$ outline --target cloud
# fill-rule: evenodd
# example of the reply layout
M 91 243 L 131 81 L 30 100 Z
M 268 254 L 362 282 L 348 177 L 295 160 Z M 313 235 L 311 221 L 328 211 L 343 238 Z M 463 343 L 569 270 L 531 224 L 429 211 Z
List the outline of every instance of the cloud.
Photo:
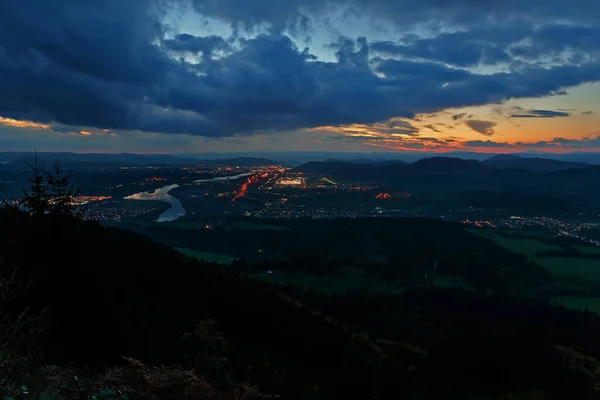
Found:
M 544 148 L 578 149 L 600 149 L 600 133 L 597 133 L 592 136 L 581 139 L 572 139 L 557 137 L 547 141 L 540 141 L 531 143 L 519 142 L 515 144 L 520 147 L 543 149 Z
M 528 40 L 524 43 L 515 45 L 510 48 L 510 53 L 528 59 L 535 59 L 541 56 L 557 56 L 570 51 L 570 57 L 572 62 L 580 62 L 585 57 L 584 53 L 591 53 L 597 55 L 600 50 L 600 28 L 597 26 L 591 26 L 579 25 L 568 23 L 555 23 L 543 25 L 538 27 L 528 36 Z
M 595 0 L 577 0 L 569 7 L 565 7 L 561 0 L 532 0 L 525 2 L 518 0 L 505 0 L 501 2 L 490 0 L 475 1 L 469 0 L 426 0 L 416 3 L 410 0 L 374 0 L 366 2 L 359 0 L 330 0 L 326 2 L 319 0 L 290 0 L 283 2 L 276 0 L 255 0 L 250 2 L 242 0 L 193 0 L 195 7 L 201 14 L 229 21 L 234 25 L 257 26 L 268 24 L 274 29 L 303 24 L 304 20 L 328 15 L 330 11 L 338 9 L 356 14 L 387 21 L 400 27 L 425 21 L 435 20 L 441 24 L 461 25 L 478 23 L 483 26 L 495 21 L 525 21 L 538 22 L 561 17 L 562 20 L 592 23 L 599 20 L 600 7 Z
M 49 130 L 51 129 L 50 125 L 24 120 L 18 120 L 10 118 L 4 118 L 0 116 L 0 126 L 6 126 L 20 128 L 36 129 Z
M 473 140 L 471 141 L 465 141 L 463 144 L 468 147 L 481 148 L 515 148 L 516 146 L 508 143 L 506 142 L 496 142 L 489 140 Z
M 468 120 L 464 122 L 468 127 L 477 132 L 483 135 L 488 136 L 493 136 L 495 133 L 494 128 L 497 124 L 496 122 L 480 120 Z
M 258 34 L 233 42 L 228 38 L 177 33 L 165 23 L 164 16 L 185 5 L 186 1 L 138 0 L 98 0 L 91 2 L 28 0 L 8 0 L 0 15 L 0 117 L 45 125 L 60 124 L 103 129 L 132 130 L 217 137 L 350 124 L 370 125 L 396 117 L 407 117 L 453 108 L 501 102 L 509 98 L 536 97 L 564 93 L 565 88 L 600 79 L 600 65 L 596 62 L 591 32 L 580 44 L 572 31 L 553 49 L 544 44 L 540 54 L 562 55 L 562 51 L 583 55 L 560 63 L 531 60 L 523 49 L 520 64 L 498 72 L 480 72 L 467 66 L 506 59 L 506 49 L 533 36 L 542 43 L 567 29 L 542 31 L 538 26 L 547 27 L 556 23 L 543 19 L 559 16 L 592 25 L 600 18 L 600 8 L 595 1 L 581 0 L 589 8 L 585 13 L 575 6 L 563 11 L 555 2 L 505 0 L 500 8 L 495 2 L 450 1 L 428 0 L 407 8 L 408 0 L 340 1 L 218 0 L 193 0 L 194 8 L 205 16 L 256 29 Z M 427 37 L 412 37 L 404 33 L 398 43 L 370 43 L 364 36 L 354 40 L 343 36 L 329 47 L 336 54 L 333 62 L 320 61 L 306 48 L 300 48 L 285 32 L 304 31 L 337 9 L 354 8 L 359 14 L 401 25 L 407 21 L 416 24 L 434 19 L 452 29 L 442 29 Z M 491 122 L 474 120 L 468 126 L 487 136 L 494 133 Z M 465 39 L 465 49 L 448 47 Z
M 465 113 L 460 113 L 452 115 L 452 120 L 457 121 L 466 118 L 472 118 L 472 115 Z
M 230 22 L 234 27 L 243 26 L 249 28 L 266 26 L 272 32 L 282 32 L 286 30 L 310 30 L 311 26 L 331 21 L 331 14 L 368 18 L 374 27 L 386 26 L 400 33 L 398 41 L 377 41 L 373 43 L 373 51 L 386 56 L 430 60 L 461 67 L 473 66 L 481 64 L 495 66 L 501 63 L 516 65 L 538 62 L 542 58 L 560 58 L 574 64 L 589 61 L 591 56 L 597 58 L 600 47 L 600 3 L 594 0 L 575 0 L 568 8 L 562 0 L 533 0 L 525 2 L 518 0 L 493 1 L 453 0 L 424 0 L 417 3 L 411 0 L 290 0 L 283 2 L 279 0 L 227 0 L 193 0 L 196 9 L 203 15 Z M 431 31 L 422 38 L 406 31 L 414 31 L 412 27 L 419 27 Z
M 194 36 L 189 34 L 178 34 L 173 39 L 169 39 L 162 41 L 162 45 L 168 50 L 178 53 L 184 53 L 201 54 L 204 62 L 210 62 L 214 53 L 218 51 L 228 51 L 232 49 L 230 42 L 221 37 L 214 35 L 203 37 Z
M 376 147 L 399 150 L 421 150 L 425 149 L 430 150 L 449 148 L 448 149 L 456 148 L 454 139 L 446 138 L 425 137 L 415 136 L 393 137 L 378 136 L 374 137 L 342 136 L 328 136 L 318 140 L 321 142 L 357 143 L 373 147 Z
M 394 120 L 387 123 L 361 124 L 355 124 L 339 126 L 323 126 L 312 129 L 312 131 L 337 133 L 349 138 L 376 139 L 388 139 L 400 137 L 416 135 L 420 130 L 407 121 L 401 120 Z
M 580 139 L 571 139 L 558 137 L 544 141 L 510 143 L 505 141 L 501 142 L 488 139 L 484 140 L 467 140 L 457 137 L 430 137 L 417 134 L 409 135 L 391 135 L 377 131 L 381 127 L 385 127 L 385 125 L 372 126 L 368 133 L 363 131 L 357 127 L 328 127 L 321 132 L 335 135 L 320 137 L 316 140 L 322 143 L 341 143 L 356 144 L 398 150 L 417 150 L 421 149 L 447 151 L 474 149 L 538 150 L 542 151 L 547 150 L 551 151 L 596 150 L 600 149 L 600 133 Z M 465 121 L 466 124 L 474 121 Z M 479 121 L 485 123 L 490 121 Z
M 546 110 L 539 110 L 535 109 L 533 110 L 529 110 L 524 113 L 511 114 L 511 118 L 546 118 L 563 117 L 567 117 L 571 115 L 569 112 L 560 111 Z
M 441 131 L 437 129 L 434 125 L 430 124 L 426 125 L 424 127 L 429 129 L 435 132 L 440 133 Z
M 482 64 L 494 64 L 511 61 L 508 52 L 508 45 L 514 41 L 520 41 L 525 38 L 530 28 L 528 24 L 522 26 L 508 26 L 478 27 L 474 29 L 439 34 L 429 38 L 420 38 L 413 35 L 407 35 L 398 42 L 386 41 L 377 41 L 372 44 L 372 50 L 380 54 L 411 59 L 437 61 L 459 67 L 467 67 Z

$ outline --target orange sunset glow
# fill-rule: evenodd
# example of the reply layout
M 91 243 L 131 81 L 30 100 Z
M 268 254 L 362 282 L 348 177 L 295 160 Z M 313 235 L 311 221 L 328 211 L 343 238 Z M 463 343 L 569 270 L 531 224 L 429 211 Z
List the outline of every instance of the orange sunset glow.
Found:
M 429 114 L 420 114 L 411 119 L 407 118 L 391 119 L 385 122 L 369 124 L 350 124 L 338 126 L 324 126 L 310 129 L 310 131 L 328 135 L 320 142 L 335 141 L 341 143 L 359 143 L 372 148 L 407 151 L 447 152 L 452 151 L 473 151 L 487 153 L 503 153 L 524 151 L 534 149 L 550 152 L 593 151 L 600 151 L 600 117 L 597 111 L 569 109 L 563 111 L 543 110 L 541 100 L 530 109 L 525 109 L 513 101 L 502 104 L 446 110 Z
M 49 130 L 51 129 L 50 125 L 30 121 L 22 120 L 18 120 L 10 118 L 5 118 L 0 116 L 0 126 L 3 125 L 8 127 L 19 128 L 27 128 L 38 129 Z

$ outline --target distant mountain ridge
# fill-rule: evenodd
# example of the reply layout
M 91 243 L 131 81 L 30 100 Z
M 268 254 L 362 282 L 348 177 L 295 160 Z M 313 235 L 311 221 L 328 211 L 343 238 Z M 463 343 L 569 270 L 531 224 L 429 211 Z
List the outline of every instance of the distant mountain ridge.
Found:
M 293 170 L 298 172 L 328 175 L 334 179 L 352 182 L 374 183 L 381 188 L 411 192 L 423 198 L 458 199 L 468 205 L 477 204 L 490 208 L 507 208 L 525 212 L 553 212 L 559 210 L 563 212 L 571 208 L 583 207 L 589 210 L 596 210 L 600 205 L 600 166 L 568 163 L 553 160 L 533 159 L 524 161 L 519 157 L 511 156 L 494 158 L 507 167 L 489 166 L 484 162 L 445 157 L 435 157 L 418 161 L 411 164 L 358 164 L 339 162 L 312 162 L 298 166 Z
M 557 171 L 575 168 L 585 168 L 593 166 L 587 163 L 579 162 L 562 161 L 548 158 L 528 158 L 510 154 L 499 154 L 493 156 L 488 159 L 481 162 L 481 164 L 498 169 L 516 169 L 514 168 L 538 171 Z
M 273 159 L 295 165 L 299 165 L 312 161 L 342 161 L 359 163 L 389 161 L 414 162 L 426 158 L 442 156 L 483 161 L 490 158 L 494 154 L 471 152 L 465 151 L 440 153 L 417 151 L 355 152 L 315 151 L 250 151 L 246 152 L 218 153 L 214 152 L 208 153 L 178 153 L 177 156 L 199 159 L 227 159 L 241 157 L 249 157 Z M 578 162 L 596 165 L 600 165 L 600 153 L 588 152 L 556 153 L 529 151 L 511 154 L 523 158 L 541 158 L 572 162 Z
M 166 162 L 189 163 L 193 164 L 199 161 L 221 161 L 244 158 L 271 160 L 281 163 L 297 166 L 312 161 L 341 161 L 357 163 L 371 163 L 398 162 L 411 163 L 428 158 L 439 157 L 469 159 L 481 161 L 485 161 L 491 158 L 493 154 L 470 152 L 457 152 L 439 153 L 414 151 L 410 152 L 336 152 L 302 151 L 224 152 L 155 154 L 117 153 L 84 153 L 62 152 L 45 152 L 39 151 L 40 155 L 45 154 L 53 156 L 58 155 L 62 157 L 74 157 L 78 159 L 93 159 L 103 161 L 110 159 L 122 161 L 128 159 L 139 160 L 138 163 L 145 163 L 148 158 Z M 518 157 L 522 159 L 546 159 L 569 162 L 596 165 L 600 165 L 600 153 L 586 152 L 562 153 L 524 152 L 509 154 L 498 154 L 503 158 Z M 22 157 L 29 157 L 34 151 L 19 152 L 0 152 L 0 164 Z
M 103 153 L 82 153 L 60 152 L 38 152 L 37 157 L 40 162 L 51 163 L 56 159 L 64 165 L 68 167 L 74 167 L 98 164 L 135 165 L 139 166 L 148 165 L 227 165 L 250 166 L 281 165 L 282 163 L 270 159 L 253 157 L 241 157 L 221 159 L 209 159 L 205 160 L 168 154 L 146 154 L 124 153 L 113 154 Z M 34 157 L 34 152 L 8 152 L 4 153 L 0 153 L 0 164 L 7 169 L 22 168 L 27 166 L 27 163 L 32 161 Z
M 231 165 L 251 167 L 256 166 L 261 166 L 282 165 L 281 162 L 265 158 L 249 157 L 235 157 L 237 158 L 217 159 L 202 159 L 196 160 L 196 164 L 215 165 Z
M 184 165 L 197 164 L 199 161 L 192 158 L 186 158 L 165 154 L 147 154 L 125 153 L 112 154 L 104 153 L 82 153 L 60 152 L 37 152 L 37 157 L 40 162 L 50 163 L 57 160 L 67 167 L 97 164 L 140 165 L 157 165 L 161 164 L 174 165 Z M 10 153 L 0 153 L 0 162 L 4 162 L 9 167 L 18 168 L 23 167 L 34 159 L 34 152 L 12 152 Z
M 432 174 L 447 175 L 481 173 L 487 173 L 496 170 L 509 170 L 520 169 L 539 172 L 553 172 L 571 169 L 580 169 L 593 167 L 593 165 L 584 163 L 563 161 L 541 158 L 527 158 L 509 154 L 499 154 L 482 161 L 452 157 L 442 157 L 442 156 L 426 158 L 410 163 L 392 161 L 380 162 L 364 162 L 360 163 L 344 161 L 314 161 L 297 166 L 294 170 L 299 172 L 328 174 L 351 178 L 371 177 L 375 175 L 384 176 L 394 173 L 401 174 Z
M 474 160 L 464 160 L 459 158 L 443 157 L 433 157 L 413 162 L 415 163 L 393 162 L 351 163 L 352 162 L 338 161 L 309 162 L 294 168 L 294 171 L 306 173 L 315 173 L 335 175 L 346 178 L 383 178 L 394 175 L 433 174 L 458 174 L 489 170 L 489 168 Z

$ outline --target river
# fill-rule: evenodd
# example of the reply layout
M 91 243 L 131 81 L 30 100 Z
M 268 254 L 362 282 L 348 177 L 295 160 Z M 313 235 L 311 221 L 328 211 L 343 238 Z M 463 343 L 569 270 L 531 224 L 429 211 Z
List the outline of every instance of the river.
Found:
M 217 178 L 203 179 L 194 181 L 194 183 L 201 183 L 213 181 L 223 181 L 234 180 L 247 176 L 253 175 L 252 171 L 247 173 L 243 173 L 236 175 L 231 176 L 215 177 Z
M 179 187 L 178 183 L 159 188 L 152 192 L 142 192 L 133 194 L 124 198 L 127 200 L 150 200 L 161 201 L 169 204 L 171 207 L 161 214 L 157 220 L 157 222 L 165 222 L 174 221 L 187 214 L 180 201 L 176 198 L 168 194 L 171 190 Z M 237 179 L 254 174 L 250 172 L 231 176 L 218 177 L 209 179 L 196 180 L 194 183 L 201 183 L 213 181 L 225 181 Z
M 178 187 L 178 184 L 173 184 L 171 185 L 165 186 L 155 190 L 154 192 L 144 192 L 138 193 L 125 197 L 126 200 L 152 200 L 161 201 L 169 204 L 171 206 L 159 216 L 157 222 L 164 222 L 173 221 L 185 215 L 187 213 L 178 199 L 168 194 L 169 191 Z

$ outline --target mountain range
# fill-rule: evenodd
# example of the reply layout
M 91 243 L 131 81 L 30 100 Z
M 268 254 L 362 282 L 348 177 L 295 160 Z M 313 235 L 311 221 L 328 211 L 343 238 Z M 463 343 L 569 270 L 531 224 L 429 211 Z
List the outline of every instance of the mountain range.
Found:
M 138 166 L 151 165 L 155 166 L 166 165 L 172 166 L 179 165 L 231 165 L 251 167 L 269 165 L 281 165 L 281 162 L 276 161 L 264 158 L 252 157 L 238 157 L 214 159 L 198 159 L 189 157 L 165 154 L 146 154 L 124 153 L 113 154 L 103 153 L 85 153 L 53 152 L 38 152 L 37 157 L 39 161 L 47 164 L 52 163 L 55 159 L 65 166 L 70 168 L 81 167 L 91 167 L 99 165 L 132 166 Z M 33 153 L 27 152 L 6 152 L 0 154 L 0 168 L 9 169 L 20 169 L 27 167 L 27 163 L 33 161 Z
M 365 162 L 360 163 L 345 161 L 313 161 L 297 166 L 294 170 L 299 172 L 337 175 L 346 178 L 377 177 L 379 180 L 382 176 L 416 174 L 469 174 L 494 170 L 521 170 L 547 172 L 595 167 L 595 165 L 578 162 L 572 162 L 543 158 L 527 158 L 514 155 L 496 155 L 481 161 L 452 157 L 434 157 L 422 159 L 409 164 L 401 161 Z
M 600 166 L 545 159 L 526 159 L 514 156 L 498 156 L 482 161 L 443 157 L 434 157 L 411 163 L 370 163 L 362 164 L 343 162 L 310 162 L 296 167 L 293 171 L 310 174 L 331 176 L 338 181 L 376 184 L 381 190 L 411 192 L 415 201 L 419 199 L 441 209 L 453 206 L 474 206 L 491 209 L 509 209 L 515 212 L 532 213 L 537 214 L 558 212 L 562 213 L 580 211 L 591 212 L 600 208 Z

